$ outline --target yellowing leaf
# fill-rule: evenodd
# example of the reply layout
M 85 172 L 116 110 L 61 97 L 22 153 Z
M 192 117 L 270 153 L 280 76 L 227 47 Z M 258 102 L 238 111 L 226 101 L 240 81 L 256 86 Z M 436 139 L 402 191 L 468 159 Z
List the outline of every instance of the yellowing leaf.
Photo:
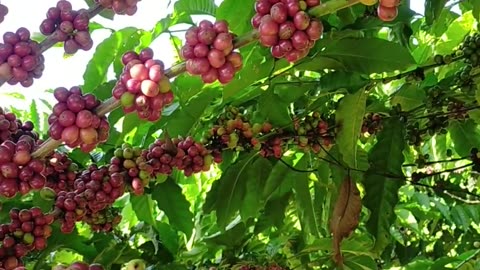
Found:
M 341 254 L 340 245 L 342 240 L 350 235 L 351 232 L 357 228 L 362 205 L 361 200 L 360 193 L 354 181 L 350 177 L 346 177 L 341 185 L 339 193 L 330 222 L 330 229 L 333 236 L 333 259 L 337 265 L 343 265 L 343 258 Z

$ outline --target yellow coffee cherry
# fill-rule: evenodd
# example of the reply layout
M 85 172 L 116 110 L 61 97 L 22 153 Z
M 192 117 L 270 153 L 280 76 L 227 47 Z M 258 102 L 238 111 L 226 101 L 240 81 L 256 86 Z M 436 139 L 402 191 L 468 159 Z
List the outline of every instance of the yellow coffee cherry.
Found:
M 360 4 L 361 3 L 365 5 L 370 6 L 374 5 L 379 1 L 377 0 L 360 0 Z

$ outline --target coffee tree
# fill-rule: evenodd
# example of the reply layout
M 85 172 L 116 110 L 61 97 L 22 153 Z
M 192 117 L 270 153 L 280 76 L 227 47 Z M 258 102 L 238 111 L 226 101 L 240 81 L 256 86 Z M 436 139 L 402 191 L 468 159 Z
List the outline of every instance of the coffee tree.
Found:
M 88 0 L 89 10 L 76 10 L 74 1 L 59 0 L 55 7 L 45 7 L 46 16 L 37 30 L 20 27 L 4 33 L 0 49 L 0 84 L 34 88 L 46 68 L 43 52 L 59 44 L 67 55 L 93 49 L 97 50 L 86 69 L 84 85 L 60 85 L 51 92 L 56 102 L 43 120 L 34 107 L 27 113 L 6 105 L 0 111 L 0 192 L 2 205 L 0 217 L 0 270 L 43 269 L 97 270 L 104 269 L 430 269 L 480 269 L 480 197 L 478 177 L 480 170 L 480 119 L 477 89 L 480 59 L 479 4 L 475 1 L 425 1 L 425 17 L 412 12 L 409 0 L 250 0 L 244 1 L 176 0 L 173 14 L 161 19 L 151 32 L 130 27 L 117 31 L 126 38 L 119 40 L 116 33 L 96 45 L 91 37 L 95 17 L 135 16 L 143 2 L 135 0 Z M 183 22 L 192 26 L 184 31 L 185 43 L 177 48 L 178 63 L 168 68 L 155 54 L 149 44 L 168 29 Z M 216 20 L 193 23 L 192 14 L 212 15 Z M 113 68 L 117 79 L 108 82 L 104 71 Z M 0 16 L 12 16 L 2 4 Z M 48 124 L 48 130 L 38 130 L 41 120 Z

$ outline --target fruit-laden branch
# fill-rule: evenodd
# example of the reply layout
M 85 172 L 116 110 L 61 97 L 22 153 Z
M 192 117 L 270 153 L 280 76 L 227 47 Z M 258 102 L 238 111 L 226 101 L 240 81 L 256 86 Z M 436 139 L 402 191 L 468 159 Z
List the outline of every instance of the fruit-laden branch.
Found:
M 312 9 L 315 10 L 312 14 L 314 16 L 321 16 L 327 14 L 336 12 L 338 10 L 351 6 L 360 2 L 359 0 L 350 0 L 346 1 L 342 0 L 334 0 L 321 5 Z M 36 158 L 45 157 L 61 144 L 61 142 L 49 138 L 31 155 Z M 96 111 L 99 116 L 103 116 L 119 107 L 121 102 L 112 97 L 101 104 L 96 110 Z M 259 35 L 258 30 L 252 30 L 252 31 L 242 36 L 235 39 L 234 44 L 234 48 L 239 48 L 247 45 L 258 39 Z M 186 71 L 186 65 L 184 61 L 166 70 L 165 75 L 169 78 L 173 78 Z
M 319 17 L 336 12 L 338 10 L 339 10 L 352 6 L 361 2 L 360 0 L 341 0 L 337 1 L 329 1 L 325 3 L 322 3 L 316 7 L 313 8 L 308 11 L 309 14 L 315 17 Z
M 8 63 L 3 63 L 5 64 L 0 65 L 0 87 L 8 81 L 12 76 L 12 71 Z M 58 42 L 55 35 L 53 34 L 44 39 L 40 44 L 40 52 L 42 53 L 51 48 Z M 102 12 L 104 8 L 101 6 L 96 4 L 90 8 L 87 12 L 88 16 L 90 19 Z

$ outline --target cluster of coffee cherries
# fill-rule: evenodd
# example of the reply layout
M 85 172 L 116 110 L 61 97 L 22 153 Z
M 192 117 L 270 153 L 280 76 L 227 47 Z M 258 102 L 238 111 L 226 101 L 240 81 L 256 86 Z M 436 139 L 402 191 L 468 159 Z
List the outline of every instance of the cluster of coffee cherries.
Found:
M 467 65 L 463 67 L 462 67 L 455 72 L 455 75 L 454 79 L 453 84 L 459 88 L 460 88 L 461 92 L 468 95 L 474 95 L 477 88 L 472 76 L 471 73 L 473 69 L 472 65 Z
M 116 181 L 110 177 L 108 165 L 99 167 L 93 164 L 88 167 L 88 169 L 83 171 L 79 177 L 75 182 L 75 193 L 82 194 L 87 201 L 87 205 L 88 209 L 91 213 L 95 213 L 105 209 L 111 205 L 118 198 L 124 194 L 125 186 L 124 182 Z
M 8 13 L 9 10 L 8 7 L 0 3 L 0 23 L 2 23 L 4 21 L 5 17 Z
M 239 270 L 258 270 L 262 269 L 267 270 L 288 270 L 291 268 L 285 268 L 276 264 L 271 264 L 267 266 L 255 265 L 244 265 L 239 268 Z M 214 268 L 215 270 L 217 269 L 215 268 Z
M 116 179 L 109 176 L 108 166 L 97 167 L 94 163 L 81 173 L 81 175 L 75 180 L 74 187 L 74 191 L 67 192 L 65 191 L 58 192 L 55 204 L 56 211 L 60 212 L 61 230 L 64 234 L 72 232 L 75 226 L 75 222 L 83 220 L 86 215 L 97 213 L 111 206 L 115 200 L 124 194 L 125 187 L 123 179 Z
M 205 83 L 212 83 L 218 80 L 221 84 L 228 84 L 234 77 L 236 72 L 240 70 L 242 66 L 242 58 L 240 54 L 234 51 L 233 36 L 229 31 L 227 22 L 223 20 L 217 21 L 213 23 L 207 20 L 204 20 L 199 23 L 199 26 L 193 26 L 185 33 L 186 42 L 181 51 L 181 56 L 186 62 L 186 69 L 189 74 L 194 75 L 200 75 L 202 79 Z
M 111 232 L 115 226 L 117 226 L 121 221 L 122 217 L 119 212 L 118 209 L 109 207 L 101 211 L 94 213 L 88 213 L 84 216 L 83 221 L 91 226 L 92 231 L 97 232 Z
M 58 219 L 61 223 L 60 229 L 62 233 L 72 233 L 75 227 L 75 223 L 82 220 L 86 213 L 87 202 L 85 197 L 83 193 L 79 192 L 72 191 L 68 192 L 64 191 L 60 191 L 57 195 L 55 202 L 55 211 L 62 214 L 58 215 Z
M 93 41 L 89 32 L 89 16 L 86 10 L 82 10 L 78 11 L 72 10 L 72 6 L 70 2 L 63 0 L 58 1 L 56 6 L 49 9 L 46 14 L 47 18 L 43 20 L 40 26 L 40 32 L 44 35 L 53 35 L 52 37 L 58 42 L 64 42 L 64 49 L 66 54 L 74 54 L 80 49 L 87 51 L 93 47 Z
M 83 94 L 81 89 L 75 86 L 69 89 L 62 87 L 54 89 L 54 96 L 58 102 L 53 108 L 52 114 L 48 117 L 48 123 L 50 124 L 49 133 L 52 139 L 62 141 L 68 146 L 72 148 L 79 146 L 83 152 L 90 152 L 95 148 L 98 143 L 103 143 L 108 139 L 109 131 L 109 124 L 106 117 L 100 117 L 95 114 L 95 110 L 101 103 L 93 94 Z
M 449 122 L 449 116 L 429 116 L 426 122 L 420 123 L 419 121 L 415 121 L 407 125 L 406 139 L 410 145 L 420 146 L 426 137 L 427 136 L 433 136 L 436 134 L 445 134 L 448 132 L 447 129 Z
M 465 120 L 469 118 L 469 114 L 468 113 L 469 111 L 464 102 L 457 100 L 452 100 L 448 102 L 447 106 L 447 110 L 451 119 L 460 120 Z
M 480 154 L 478 148 L 472 148 L 470 152 L 470 159 L 472 160 L 473 164 L 472 170 L 478 172 L 480 172 Z
M 480 57 L 477 53 L 480 49 L 480 33 L 475 33 L 472 35 L 466 36 L 463 42 L 459 47 L 456 52 L 456 55 L 465 57 L 465 62 L 469 64 L 473 67 L 479 66 L 480 62 Z
M 23 269 L 21 258 L 25 257 L 30 252 L 34 250 L 41 251 L 47 246 L 47 239 L 51 236 L 52 230 L 50 224 L 52 224 L 54 220 L 53 215 L 43 213 L 40 208 L 34 207 L 35 208 L 19 210 L 15 208 L 10 210 L 9 214 L 10 218 L 10 223 L 0 225 L 0 239 L 2 242 L 0 249 L 0 269 L 11 270 L 18 270 Z
M 418 146 L 420 146 L 423 141 L 423 136 L 425 132 L 424 130 L 420 128 L 420 126 L 419 122 L 414 122 L 407 125 L 405 138 L 409 145 Z
M 256 13 L 251 22 L 254 28 L 259 30 L 260 38 L 259 40 L 262 45 L 271 48 L 271 54 L 276 58 L 284 58 L 290 62 L 295 62 L 305 57 L 323 33 L 323 24 L 317 20 L 311 19 L 306 10 L 307 8 L 319 5 L 321 0 L 304 1 L 294 0 L 257 0 L 255 7 Z
M 37 207 L 34 207 L 28 210 L 26 209 L 18 210 L 20 209 L 12 209 L 10 212 L 11 223 L 9 225 L 9 229 L 17 243 L 22 241 L 26 249 L 24 255 L 30 250 L 35 250 L 40 251 L 46 248 L 47 244 L 47 239 L 51 236 L 52 230 L 51 224 L 53 223 L 55 217 L 51 214 L 44 214 L 41 209 Z M 19 256 L 23 254 L 15 254 Z
M 367 113 L 364 117 L 362 125 L 361 132 L 363 135 L 368 136 L 373 135 L 380 131 L 382 127 L 382 117 L 380 114 L 376 113 Z
M 448 100 L 447 93 L 448 88 L 443 87 L 438 85 L 437 85 L 430 88 L 426 88 L 425 91 L 427 98 L 425 103 L 427 111 L 430 113 L 434 113 L 435 112 L 440 108 L 441 108 L 446 105 Z
M 50 156 L 46 158 L 47 162 L 44 174 L 47 180 L 46 187 L 51 188 L 55 194 L 61 191 L 72 191 L 74 187 L 74 183 L 77 177 L 78 165 L 71 160 L 66 154 L 59 152 L 55 152 Z
M 116 13 L 114 14 L 122 15 L 126 15 L 130 16 L 134 15 L 137 11 L 137 3 L 141 0 L 96 0 L 94 1 L 106 9 L 110 9 L 112 10 Z
M 164 69 L 164 64 L 162 61 L 153 59 L 154 54 L 152 48 L 145 48 L 138 53 L 131 51 L 125 53 L 122 57 L 122 62 L 125 66 L 121 76 L 113 90 L 113 97 L 121 102 L 123 108 L 126 113 L 137 111 L 138 117 L 152 122 L 157 121 L 161 118 L 161 114 L 164 107 L 172 103 L 174 98 L 169 79 L 165 74 Z
M 148 184 L 153 173 L 153 168 L 146 161 L 145 157 L 147 150 L 143 151 L 138 147 L 132 147 L 129 143 L 124 143 L 121 148 L 116 149 L 114 152 L 114 157 L 110 160 L 109 171 L 111 178 L 118 182 L 126 183 L 128 189 L 136 195 L 141 195 L 144 193 L 144 189 Z
M 12 198 L 19 192 L 22 194 L 26 194 L 32 189 L 40 189 L 44 187 L 45 183 L 45 178 L 42 174 L 45 167 L 43 161 L 33 158 L 31 154 L 35 149 L 36 145 L 34 139 L 24 134 L 17 143 L 7 140 L 0 145 L 0 195 L 8 198 Z
M 261 156 L 266 158 L 273 157 L 277 159 L 279 159 L 283 156 L 284 152 L 284 142 L 283 138 L 279 135 L 274 135 L 273 137 L 267 138 L 269 139 L 261 144 L 260 154 Z
M 31 121 L 27 121 L 24 123 L 16 117 L 14 113 L 6 111 L 0 107 L 0 144 L 7 140 L 17 142 L 22 135 L 26 135 L 32 138 L 38 142 L 39 137 L 37 133 L 33 131 L 34 127 L 33 123 Z
M 0 43 L 0 65 L 6 63 L 7 63 L 11 70 L 11 76 L 7 82 L 11 85 L 15 85 L 19 83 L 24 87 L 29 87 L 33 84 L 33 80 L 41 77 L 44 69 L 44 56 L 42 55 L 40 46 L 38 42 L 31 40 L 29 30 L 23 27 L 14 32 L 6 32 L 3 36 L 3 43 Z
M 185 176 L 191 176 L 192 174 L 210 170 L 212 163 L 216 161 L 221 161 L 221 157 L 220 152 L 212 153 L 201 143 L 195 141 L 192 137 L 182 138 L 175 138 L 171 139 L 167 137 L 166 139 L 157 139 L 154 143 L 150 145 L 147 153 L 145 157 L 148 163 L 152 166 L 154 175 L 157 176 L 160 174 L 165 175 L 170 175 L 174 169 L 182 170 Z
M 298 118 L 294 120 L 294 127 L 298 136 L 295 138 L 295 142 L 299 148 L 305 151 L 310 150 L 316 154 L 321 152 L 322 148 L 326 148 L 330 147 L 334 139 L 334 135 L 333 131 L 330 127 L 328 119 L 323 119 L 319 112 L 315 111 L 303 118 L 298 119 Z
M 225 149 L 233 149 L 239 151 L 254 149 L 255 150 L 260 150 L 261 144 L 258 138 L 259 137 L 271 131 L 272 127 L 270 123 L 257 123 L 251 124 L 248 115 L 244 109 L 230 106 L 224 109 L 225 110 L 218 118 L 215 125 L 208 131 L 204 135 L 204 141 L 209 149 L 215 150 L 213 153 L 221 152 Z
M 383 21 L 390 22 L 388 21 L 393 21 L 398 15 L 398 7 L 400 4 L 401 0 L 379 0 L 379 4 L 377 10 L 378 17 Z
M 102 265 L 98 264 L 89 264 L 84 262 L 78 261 L 68 265 L 59 265 L 55 266 L 52 270 L 104 270 L 104 268 Z

